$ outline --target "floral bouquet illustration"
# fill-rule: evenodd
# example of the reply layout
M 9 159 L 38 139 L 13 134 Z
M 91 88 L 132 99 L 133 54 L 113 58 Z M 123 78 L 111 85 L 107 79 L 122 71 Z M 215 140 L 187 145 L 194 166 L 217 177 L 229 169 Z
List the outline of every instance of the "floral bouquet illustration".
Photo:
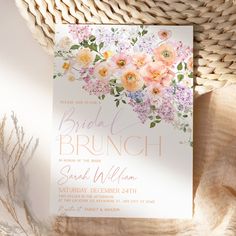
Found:
M 115 106 L 119 107 L 122 103 L 131 106 L 141 122 L 147 124 L 152 128 L 156 127 L 160 122 L 166 122 L 183 131 L 191 133 L 191 123 L 193 100 L 193 67 L 192 48 L 182 42 L 172 39 L 172 32 L 169 30 L 161 29 L 156 31 L 150 30 L 149 26 L 100 26 L 78 25 L 68 25 L 68 36 L 62 37 L 56 45 L 55 52 L 55 57 L 60 58 L 61 62 L 60 69 L 55 71 L 54 79 L 64 78 L 71 82 L 79 81 L 85 84 L 81 87 L 91 95 L 95 95 L 100 100 L 105 100 L 107 95 L 111 95 L 114 99 Z

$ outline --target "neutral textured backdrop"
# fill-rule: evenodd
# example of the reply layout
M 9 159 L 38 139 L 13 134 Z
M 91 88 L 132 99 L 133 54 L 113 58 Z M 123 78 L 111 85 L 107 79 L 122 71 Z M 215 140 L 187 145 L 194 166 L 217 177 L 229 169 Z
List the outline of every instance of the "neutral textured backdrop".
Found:
M 0 117 L 6 113 L 10 118 L 11 110 L 15 112 L 21 125 L 24 127 L 26 134 L 31 135 L 40 139 L 39 146 L 35 155 L 29 166 L 30 185 L 30 199 L 33 208 L 38 215 L 44 217 L 48 215 L 49 201 L 48 203 L 49 191 L 49 179 L 50 143 L 50 136 L 52 101 L 52 80 L 53 58 L 47 55 L 33 38 L 28 28 L 19 13 L 13 0 L 0 0 L 0 91 Z

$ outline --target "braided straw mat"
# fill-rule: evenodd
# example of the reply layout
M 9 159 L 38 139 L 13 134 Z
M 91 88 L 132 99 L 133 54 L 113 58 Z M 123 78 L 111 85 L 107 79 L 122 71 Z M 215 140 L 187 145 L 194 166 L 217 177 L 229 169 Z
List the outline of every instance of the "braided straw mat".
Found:
M 54 35 L 55 23 L 120 23 L 149 24 L 194 25 L 194 35 L 195 75 L 196 83 L 195 90 L 200 94 L 229 84 L 236 83 L 236 0 L 135 0 L 15 0 L 18 7 L 22 15 L 26 20 L 34 36 L 48 53 L 53 54 Z

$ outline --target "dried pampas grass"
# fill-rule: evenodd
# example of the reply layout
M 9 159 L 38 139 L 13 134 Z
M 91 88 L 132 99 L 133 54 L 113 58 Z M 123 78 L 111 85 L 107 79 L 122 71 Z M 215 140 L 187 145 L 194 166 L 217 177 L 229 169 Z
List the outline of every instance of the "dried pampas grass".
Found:
M 11 130 L 8 135 L 6 128 L 7 120 L 5 115 L 0 123 L 0 212 L 4 212 L 5 215 L 1 214 L 4 218 L 0 220 L 0 235 L 33 235 L 37 236 L 44 235 L 48 230 L 41 226 L 39 221 L 31 214 L 30 208 L 27 203 L 25 194 L 22 194 L 22 190 L 26 191 L 27 179 L 19 179 L 25 176 L 24 175 L 25 167 L 32 157 L 38 145 L 38 140 L 33 140 L 33 136 L 27 141 L 25 135 L 23 128 L 19 126 L 17 118 L 13 112 L 11 118 Z M 8 217 L 9 219 L 6 223 L 4 220 Z

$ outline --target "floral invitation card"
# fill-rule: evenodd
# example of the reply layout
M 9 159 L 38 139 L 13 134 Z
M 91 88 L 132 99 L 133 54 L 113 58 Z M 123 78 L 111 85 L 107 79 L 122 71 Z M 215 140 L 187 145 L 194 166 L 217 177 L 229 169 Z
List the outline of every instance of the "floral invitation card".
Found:
M 193 95 L 193 52 L 192 48 L 193 34 L 191 26 L 116 25 L 58 25 L 56 29 L 55 64 L 53 82 L 54 91 L 53 112 L 53 126 L 51 172 L 51 214 L 75 217 L 116 217 L 139 218 L 192 218 L 192 135 Z

